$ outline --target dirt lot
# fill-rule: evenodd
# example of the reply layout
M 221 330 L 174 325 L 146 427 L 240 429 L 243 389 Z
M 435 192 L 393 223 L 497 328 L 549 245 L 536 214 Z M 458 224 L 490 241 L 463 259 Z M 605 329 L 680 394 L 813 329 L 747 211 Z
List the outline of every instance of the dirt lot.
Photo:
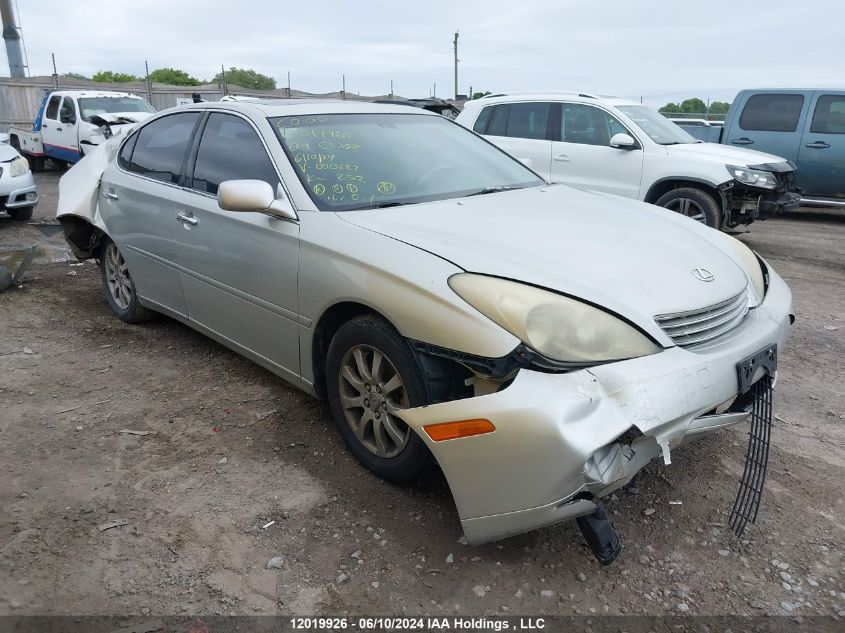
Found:
M 403 614 L 501 613 L 538 614 L 640 613 L 845 615 L 843 484 L 845 475 L 845 216 L 804 213 L 753 225 L 741 238 L 768 258 L 792 287 L 798 319 L 781 363 L 772 454 L 760 518 L 741 542 L 725 526 L 743 464 L 746 427 L 730 430 L 673 453 L 673 465 L 651 464 L 629 488 L 606 500 L 625 549 L 616 564 L 603 569 L 592 558 L 574 524 L 566 524 L 479 547 L 462 545 L 459 522 L 447 487 L 441 479 L 418 489 L 391 486 L 366 473 L 345 451 L 324 405 L 284 385 L 278 378 L 166 317 L 142 326 L 129 326 L 112 317 L 101 294 L 98 270 L 92 263 L 38 263 L 22 287 L 0 295 L 0 584 L 0 614 Z M 45 241 L 53 259 L 61 259 L 62 236 L 46 237 L 37 227 L 0 218 L 0 249 Z M 58 174 L 39 175 L 41 199 L 35 218 L 52 218 Z M 111 522 L 127 523 L 102 531 Z

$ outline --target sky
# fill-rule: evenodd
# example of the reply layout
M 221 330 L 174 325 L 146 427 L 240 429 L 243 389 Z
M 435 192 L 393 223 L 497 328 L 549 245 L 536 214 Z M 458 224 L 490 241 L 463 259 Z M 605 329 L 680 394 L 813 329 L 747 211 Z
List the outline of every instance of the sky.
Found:
M 351 1 L 174 0 L 112 1 L 17 0 L 31 76 L 52 74 L 50 53 L 55 52 L 59 73 L 76 72 L 89 76 L 101 69 L 143 75 L 145 59 L 152 69 L 165 66 L 182 69 L 202 80 L 216 75 L 221 65 L 251 68 L 275 78 L 280 88 L 285 86 L 290 71 L 292 88 L 316 93 L 339 90 L 345 74 L 347 90 L 365 95 L 387 94 L 392 80 L 395 94 L 410 97 L 436 96 L 454 96 L 453 36 L 459 30 L 459 91 L 493 91 L 568 90 L 631 97 L 656 107 L 689 97 L 728 101 L 743 87 L 845 87 L 845 35 L 845 3 L 841 0 L 761 0 L 749 2 L 715 0 L 695 4 L 678 0 L 462 0 L 363 0 Z M 4 50 L 0 59 L 0 75 L 9 76 Z

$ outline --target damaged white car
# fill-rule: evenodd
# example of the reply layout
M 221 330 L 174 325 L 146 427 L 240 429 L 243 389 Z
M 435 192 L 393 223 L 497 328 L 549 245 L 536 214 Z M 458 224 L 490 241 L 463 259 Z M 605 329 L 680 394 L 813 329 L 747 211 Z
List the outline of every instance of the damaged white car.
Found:
M 600 560 L 609 563 L 620 549 L 598 499 L 626 483 L 650 460 L 704 434 L 753 418 L 752 461 L 737 501 L 737 522 L 753 520 L 762 486 L 776 362 L 793 320 L 790 290 L 769 265 L 736 240 L 682 216 L 651 205 L 548 183 L 485 140 L 440 116 L 410 107 L 329 101 L 202 103 L 160 113 L 81 161 L 62 180 L 58 218 L 77 257 L 99 259 L 106 301 L 119 319 L 138 323 L 159 312 L 184 322 L 329 403 L 334 420 L 350 451 L 371 471 L 396 482 L 418 479 L 437 463 L 446 475 L 469 543 L 480 543 L 575 518 Z

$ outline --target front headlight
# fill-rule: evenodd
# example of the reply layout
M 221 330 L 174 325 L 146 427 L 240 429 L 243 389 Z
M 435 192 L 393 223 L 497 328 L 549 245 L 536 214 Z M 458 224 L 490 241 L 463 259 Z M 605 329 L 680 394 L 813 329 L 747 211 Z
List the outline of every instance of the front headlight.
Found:
M 28 172 L 30 168 L 27 159 L 21 156 L 19 156 L 11 161 L 10 170 L 10 175 L 14 177 L 22 176 Z
M 731 177 L 740 182 L 751 186 L 769 189 L 777 189 L 778 183 L 772 172 L 751 169 L 744 167 L 725 165 Z
M 453 291 L 483 314 L 545 357 L 562 362 L 585 364 L 628 359 L 657 353 L 661 349 L 646 336 L 624 321 L 602 310 L 579 301 L 531 286 L 503 279 L 468 273 L 459 273 L 450 277 L 448 282 Z
M 764 273 L 760 262 L 758 258 L 750 248 L 740 241 L 724 233 L 719 233 L 725 240 L 728 245 L 742 260 L 757 297 L 758 302 L 762 302 L 765 296 L 766 287 Z

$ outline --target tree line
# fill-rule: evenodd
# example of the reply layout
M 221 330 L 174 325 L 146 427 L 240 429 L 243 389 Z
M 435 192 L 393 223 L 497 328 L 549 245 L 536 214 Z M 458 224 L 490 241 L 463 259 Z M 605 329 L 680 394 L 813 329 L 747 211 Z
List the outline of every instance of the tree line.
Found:
M 697 114 L 726 115 L 730 107 L 731 103 L 720 101 L 715 101 L 710 104 L 709 109 L 705 102 L 699 98 L 691 98 L 678 103 L 668 103 L 660 109 L 660 113 L 671 114 Z
M 166 67 L 153 70 L 149 74 L 150 82 L 181 86 L 196 86 L 213 83 L 221 84 L 223 80 L 223 72 L 218 73 L 209 80 L 199 80 L 183 70 Z M 227 83 L 236 85 L 245 88 L 260 90 L 271 90 L 277 88 L 275 79 L 251 69 L 233 67 L 225 72 L 225 79 Z M 109 70 L 101 70 L 89 77 L 78 73 L 64 73 L 64 77 L 76 79 L 82 79 L 106 83 L 122 83 L 143 81 L 145 77 L 140 77 L 129 73 L 117 72 Z

